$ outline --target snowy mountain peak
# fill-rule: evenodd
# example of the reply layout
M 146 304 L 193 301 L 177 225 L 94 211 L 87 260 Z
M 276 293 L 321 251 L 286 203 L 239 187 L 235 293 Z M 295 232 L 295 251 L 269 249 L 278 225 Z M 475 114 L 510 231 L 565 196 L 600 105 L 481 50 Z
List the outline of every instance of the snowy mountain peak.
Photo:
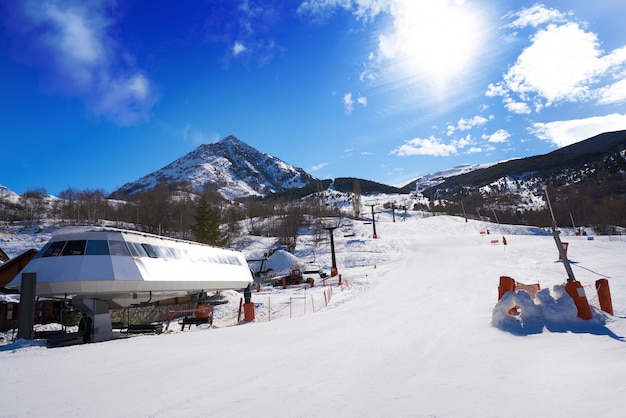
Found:
M 288 164 L 277 158 L 259 151 L 232 135 L 230 135 L 215 143 L 201 145 L 193 151 L 162 168 L 134 182 L 126 184 L 112 194 L 112 196 L 121 197 L 151 189 L 159 183 L 167 183 L 182 182 L 190 184 L 195 191 L 201 191 L 207 187 L 215 188 L 227 199 L 257 195 L 261 196 L 307 185 L 316 179 L 301 169 Z

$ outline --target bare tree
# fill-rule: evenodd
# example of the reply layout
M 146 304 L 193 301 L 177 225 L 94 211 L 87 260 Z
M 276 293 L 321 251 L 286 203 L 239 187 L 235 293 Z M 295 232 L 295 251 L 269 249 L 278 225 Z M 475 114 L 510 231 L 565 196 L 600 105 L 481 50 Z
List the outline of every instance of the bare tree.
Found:
M 360 217 L 361 205 L 361 188 L 360 183 L 358 179 L 355 179 L 353 183 L 353 197 L 352 204 L 355 218 L 359 218 Z
M 28 189 L 24 194 L 20 196 L 19 203 L 22 209 L 22 219 L 32 222 L 41 219 L 46 216 L 48 209 L 48 202 L 46 199 L 47 193 L 45 188 L 39 187 L 37 188 Z

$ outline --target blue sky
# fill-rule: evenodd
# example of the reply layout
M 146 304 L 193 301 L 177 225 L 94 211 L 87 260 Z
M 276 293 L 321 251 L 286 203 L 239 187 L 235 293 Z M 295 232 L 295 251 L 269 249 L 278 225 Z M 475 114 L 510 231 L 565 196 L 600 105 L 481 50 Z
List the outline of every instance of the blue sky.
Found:
M 112 190 L 162 167 L 205 143 L 212 143 L 230 134 L 319 178 L 358 177 L 389 184 L 403 184 L 416 177 L 465 163 L 484 163 L 544 153 L 606 131 L 626 129 L 626 28 L 622 0 L 586 1 L 504 2 L 493 0 L 293 0 L 121 1 L 23 0 L 0 3 L 0 142 L 2 149 L 0 184 L 20 193 L 41 186 L 54 195 L 67 188 Z

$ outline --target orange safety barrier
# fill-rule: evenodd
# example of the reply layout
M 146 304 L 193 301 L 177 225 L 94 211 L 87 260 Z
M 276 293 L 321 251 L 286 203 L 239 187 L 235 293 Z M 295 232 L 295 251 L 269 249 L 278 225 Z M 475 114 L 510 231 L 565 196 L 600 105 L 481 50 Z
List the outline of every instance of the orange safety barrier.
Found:
M 571 296 L 574 301 L 578 311 L 578 316 L 579 318 L 587 320 L 592 318 L 592 311 L 584 291 L 583 287 L 579 281 L 572 281 L 566 283 L 565 288 L 567 293 Z
M 515 290 L 525 290 L 533 299 L 535 298 L 537 293 L 540 289 L 540 287 L 539 283 L 535 284 L 531 284 L 529 285 L 518 282 L 516 282 L 515 285 Z
M 506 276 L 500 276 L 500 280 L 498 288 L 498 300 L 500 300 L 504 294 L 508 291 L 510 291 L 514 292 L 515 290 L 515 281 L 513 278 Z
M 536 293 L 541 289 L 539 283 L 529 285 L 517 282 L 513 278 L 506 276 L 500 276 L 500 283 L 498 287 L 498 301 L 502 298 L 507 291 L 515 292 L 519 290 L 523 290 L 527 292 L 533 299 L 536 297 Z M 508 314 L 511 315 L 517 315 L 520 313 L 518 305 L 513 307 L 514 308 L 509 309 Z
M 600 308 L 605 312 L 613 316 L 613 311 L 612 302 L 609 285 L 607 279 L 600 279 L 595 282 L 596 290 L 598 294 L 599 304 L 600 302 Z

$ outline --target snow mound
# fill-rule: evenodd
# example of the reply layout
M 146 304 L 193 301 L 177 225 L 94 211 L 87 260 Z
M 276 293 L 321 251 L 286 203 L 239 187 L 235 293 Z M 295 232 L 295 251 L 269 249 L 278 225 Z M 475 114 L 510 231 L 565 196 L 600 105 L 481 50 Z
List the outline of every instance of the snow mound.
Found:
M 294 255 L 282 249 L 278 249 L 273 252 L 268 258 L 266 265 L 266 268 L 271 269 L 274 274 L 279 275 L 284 275 L 289 274 L 291 269 L 300 267 L 300 262 L 298 258 Z
M 578 317 L 578 311 L 572 298 L 567 294 L 563 285 L 555 285 L 551 293 L 549 289 L 543 289 L 538 292 L 534 300 L 531 298 L 530 294 L 523 290 L 515 292 L 506 292 L 501 299 L 495 306 L 492 313 L 492 326 L 515 334 L 524 335 L 542 333 L 544 327 L 553 332 L 580 331 L 589 331 L 598 328 L 602 329 L 606 322 L 606 318 L 602 313 L 594 312 L 594 316 L 589 320 L 584 320 Z M 517 307 L 518 314 L 508 314 Z

